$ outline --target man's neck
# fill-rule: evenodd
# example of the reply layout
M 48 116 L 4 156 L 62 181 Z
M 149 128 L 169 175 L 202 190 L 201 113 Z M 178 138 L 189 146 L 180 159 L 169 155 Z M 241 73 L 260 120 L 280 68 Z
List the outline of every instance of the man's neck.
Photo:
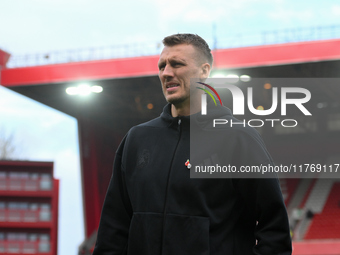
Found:
M 179 107 L 172 104 L 171 107 L 171 114 L 173 117 L 184 116 L 189 116 L 190 114 L 190 107 Z
M 172 104 L 171 107 L 171 113 L 172 117 L 184 116 L 188 116 L 195 113 L 199 112 L 201 109 L 201 105 L 199 104 L 194 104 L 190 105 L 190 102 L 189 104 L 183 105 L 176 105 Z

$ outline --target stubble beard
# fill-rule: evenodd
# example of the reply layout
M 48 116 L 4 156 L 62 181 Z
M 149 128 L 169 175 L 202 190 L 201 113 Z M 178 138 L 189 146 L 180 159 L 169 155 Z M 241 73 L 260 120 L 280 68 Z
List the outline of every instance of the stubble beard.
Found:
M 187 101 L 190 106 L 190 95 L 180 95 L 172 97 L 170 93 L 170 97 L 165 99 L 167 100 L 166 101 L 171 104 L 173 104 L 176 108 L 178 107 L 182 107 Z
M 172 98 L 167 100 L 168 103 L 173 104 L 176 108 L 179 107 L 180 107 L 185 103 L 186 99 L 189 99 L 187 98 L 180 97 L 176 98 Z M 190 102 L 189 100 L 188 102 Z

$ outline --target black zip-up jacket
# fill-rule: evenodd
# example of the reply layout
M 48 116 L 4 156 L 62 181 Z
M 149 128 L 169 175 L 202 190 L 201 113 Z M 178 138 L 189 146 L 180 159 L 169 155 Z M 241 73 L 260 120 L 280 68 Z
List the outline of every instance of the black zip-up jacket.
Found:
M 97 239 L 93 255 L 110 255 L 117 254 L 140 255 L 246 255 L 255 254 L 272 255 L 276 254 L 285 255 L 291 254 L 291 242 L 287 215 L 278 180 L 274 178 L 270 179 L 235 179 L 231 178 L 219 179 L 192 179 L 185 163 L 190 157 L 190 127 L 189 117 L 171 117 L 171 105 L 167 105 L 160 117 L 132 128 L 124 138 L 116 153 L 113 172 L 103 207 Z M 268 163 L 273 163 L 258 133 L 252 128 L 234 127 L 236 128 L 224 128 L 224 135 L 227 142 L 225 148 L 225 159 L 233 164 L 237 161 L 245 165 Z M 208 112 L 209 116 L 235 120 L 228 108 L 220 107 Z M 198 123 L 204 123 L 204 118 L 197 115 Z

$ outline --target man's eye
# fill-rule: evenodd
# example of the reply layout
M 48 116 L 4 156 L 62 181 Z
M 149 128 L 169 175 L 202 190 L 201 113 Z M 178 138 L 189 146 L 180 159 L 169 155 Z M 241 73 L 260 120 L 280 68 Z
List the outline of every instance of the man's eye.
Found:
M 160 65 L 162 66 L 159 66 L 159 70 L 163 70 L 164 69 L 164 65 Z

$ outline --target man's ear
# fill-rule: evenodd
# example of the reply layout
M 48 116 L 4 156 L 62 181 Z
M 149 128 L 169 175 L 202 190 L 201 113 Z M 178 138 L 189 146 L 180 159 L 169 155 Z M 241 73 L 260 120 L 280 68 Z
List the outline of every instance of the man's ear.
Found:
M 203 79 L 207 79 L 208 78 L 210 73 L 211 67 L 209 63 L 204 63 L 203 65 L 202 63 L 201 70 L 201 77 L 199 78 Z

